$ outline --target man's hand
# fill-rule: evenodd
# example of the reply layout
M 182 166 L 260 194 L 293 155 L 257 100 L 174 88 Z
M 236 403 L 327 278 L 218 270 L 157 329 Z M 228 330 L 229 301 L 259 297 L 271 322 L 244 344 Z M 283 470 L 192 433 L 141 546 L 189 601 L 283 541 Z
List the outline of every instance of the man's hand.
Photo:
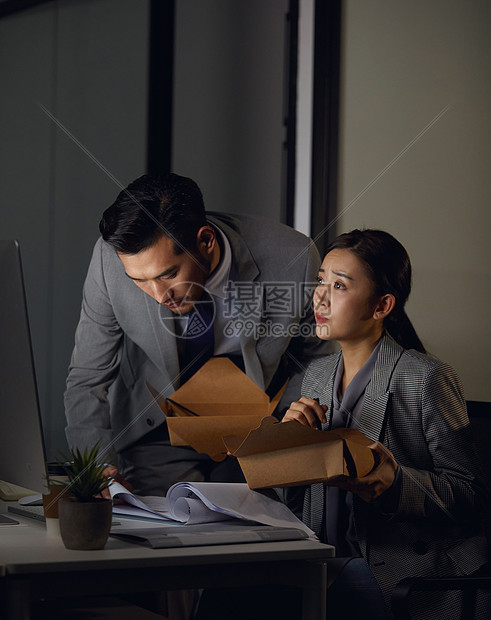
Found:
M 133 486 L 123 478 L 116 467 L 112 465 L 107 465 L 104 470 L 103 473 L 105 477 L 113 477 L 115 481 L 121 484 L 127 489 L 131 492 L 133 492 Z M 103 498 L 112 499 L 110 494 L 109 489 L 104 489 L 101 494 Z
M 328 486 L 336 486 L 352 492 L 360 497 L 367 502 L 373 501 L 379 497 L 393 485 L 396 472 L 398 466 L 391 452 L 381 442 L 377 442 L 369 446 L 374 453 L 376 466 L 366 476 L 359 478 L 351 478 L 347 476 L 341 476 L 325 483 Z
M 315 428 L 319 428 L 320 423 L 327 423 L 326 412 L 328 408 L 327 405 L 320 405 L 317 400 L 304 397 L 301 397 L 299 401 L 292 402 L 289 409 L 286 412 L 281 422 L 285 422 L 294 420 L 301 423 L 301 424 Z

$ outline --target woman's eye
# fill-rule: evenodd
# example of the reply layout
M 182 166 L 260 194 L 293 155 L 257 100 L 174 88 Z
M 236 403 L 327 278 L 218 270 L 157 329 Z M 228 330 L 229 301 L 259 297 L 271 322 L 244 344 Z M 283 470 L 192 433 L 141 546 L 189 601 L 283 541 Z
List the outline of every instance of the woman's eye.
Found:
M 317 277 L 317 282 L 319 285 L 323 285 L 324 284 L 324 280 L 320 277 Z
M 334 288 L 340 290 L 342 290 L 346 288 L 344 284 L 341 282 L 335 282 L 334 284 Z
M 177 276 L 177 272 L 174 272 L 165 276 L 161 276 L 161 280 L 167 280 L 175 278 Z

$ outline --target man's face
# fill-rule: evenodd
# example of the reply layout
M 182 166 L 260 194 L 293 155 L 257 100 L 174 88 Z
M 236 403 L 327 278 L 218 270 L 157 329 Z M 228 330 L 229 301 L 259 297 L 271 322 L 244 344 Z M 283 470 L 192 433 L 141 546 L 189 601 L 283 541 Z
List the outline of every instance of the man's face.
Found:
M 214 231 L 209 227 L 203 227 L 198 233 L 195 253 L 185 252 L 175 254 L 173 241 L 168 237 L 164 235 L 152 246 L 136 254 L 131 255 L 118 252 L 119 257 L 124 265 L 126 274 L 137 286 L 161 304 L 167 307 L 176 314 L 187 314 L 202 295 L 204 285 L 209 275 L 215 240 Z

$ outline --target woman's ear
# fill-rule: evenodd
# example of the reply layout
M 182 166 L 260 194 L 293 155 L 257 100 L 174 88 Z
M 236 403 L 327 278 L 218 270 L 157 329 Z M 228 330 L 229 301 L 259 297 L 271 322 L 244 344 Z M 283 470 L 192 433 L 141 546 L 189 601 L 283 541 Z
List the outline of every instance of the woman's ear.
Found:
M 386 294 L 379 298 L 373 314 L 373 318 L 377 320 L 382 320 L 386 318 L 395 307 L 395 299 L 394 295 L 390 294 Z

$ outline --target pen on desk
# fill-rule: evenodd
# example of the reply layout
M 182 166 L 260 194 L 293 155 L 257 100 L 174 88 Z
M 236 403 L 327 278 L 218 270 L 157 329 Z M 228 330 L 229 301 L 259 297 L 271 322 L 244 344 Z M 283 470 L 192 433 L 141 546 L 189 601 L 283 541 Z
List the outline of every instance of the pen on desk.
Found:
M 199 417 L 198 414 L 197 414 L 186 407 L 171 399 L 167 397 L 166 400 L 173 405 L 180 408 L 185 411 L 191 415 L 198 417 Z

